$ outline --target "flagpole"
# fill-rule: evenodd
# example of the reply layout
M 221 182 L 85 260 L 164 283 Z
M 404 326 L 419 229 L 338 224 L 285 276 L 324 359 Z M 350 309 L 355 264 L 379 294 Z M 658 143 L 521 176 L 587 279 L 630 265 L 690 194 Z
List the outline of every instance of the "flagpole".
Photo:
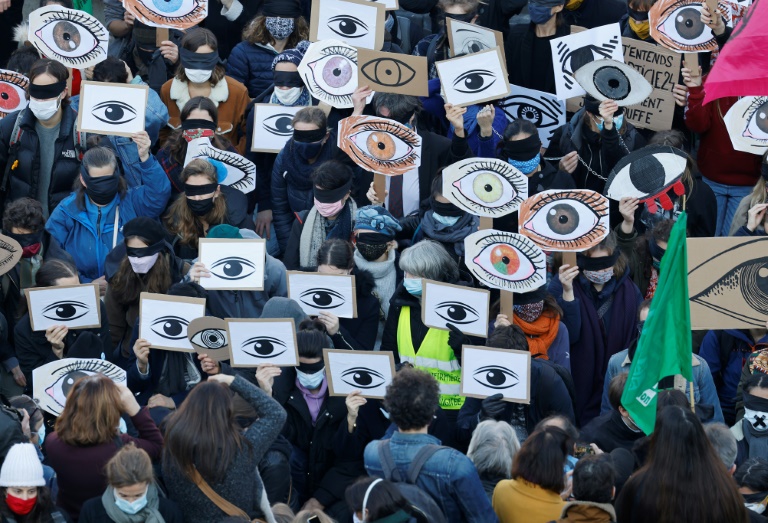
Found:
M 694 394 L 693 383 L 689 381 L 689 394 L 691 411 L 695 414 L 695 407 Z

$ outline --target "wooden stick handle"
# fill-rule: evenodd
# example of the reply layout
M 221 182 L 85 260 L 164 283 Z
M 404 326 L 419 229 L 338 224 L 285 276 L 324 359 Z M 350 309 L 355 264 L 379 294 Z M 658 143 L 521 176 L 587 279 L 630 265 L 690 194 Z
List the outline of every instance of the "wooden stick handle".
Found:
M 563 265 L 570 265 L 568 266 L 573 267 L 577 266 L 577 256 L 575 252 L 564 252 L 563 255 Z
M 483 216 L 479 217 L 479 230 L 485 230 L 492 229 L 493 227 L 493 218 L 489 217 L 488 217 Z
M 505 290 L 500 290 L 500 313 L 505 315 L 509 318 L 511 323 L 514 311 L 513 306 L 513 292 Z
M 156 46 L 159 47 L 161 46 L 163 41 L 169 41 L 169 28 L 156 28 Z
M 376 197 L 378 201 L 384 203 L 386 195 L 386 176 L 381 174 L 375 173 L 374 176 L 374 190 Z
M 699 58 L 697 53 L 684 53 L 684 66 L 691 70 L 691 76 L 695 77 L 699 76 Z

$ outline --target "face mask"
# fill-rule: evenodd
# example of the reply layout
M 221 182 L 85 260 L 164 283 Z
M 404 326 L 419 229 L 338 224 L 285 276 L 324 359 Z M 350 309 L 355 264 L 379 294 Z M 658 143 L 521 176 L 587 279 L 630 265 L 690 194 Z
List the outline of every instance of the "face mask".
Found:
M 353 523 L 364 523 L 364 520 L 359 519 L 356 514 L 357 513 L 353 513 Z
M 8 493 L 5 501 L 9 508 L 14 514 L 21 515 L 26 515 L 30 513 L 34 507 L 37 501 L 37 496 L 25 500 L 14 496 Z
M 15 234 L 8 231 L 7 235 L 15 240 L 19 243 L 22 248 L 30 246 L 41 243 L 43 235 L 42 230 L 41 232 L 24 234 Z
M 533 172 L 540 164 L 540 158 L 541 156 L 539 152 L 535 157 L 530 160 L 526 161 L 522 161 L 516 160 L 509 158 L 508 163 L 519 170 L 524 174 L 527 175 Z
M 46 432 L 45 424 L 43 423 L 40 428 L 37 432 L 38 438 L 38 446 L 42 448 L 44 440 L 45 440 Z
M 107 205 L 113 201 L 118 191 L 119 185 L 119 177 L 115 174 L 96 177 L 89 177 L 86 172 L 83 178 L 86 186 L 85 191 L 89 198 L 97 205 Z
M 395 18 L 390 14 L 388 14 L 386 19 L 385 22 L 385 28 L 386 32 L 391 32 L 394 26 Z
M 624 423 L 631 431 L 635 433 L 639 433 L 643 431 L 637 426 L 633 420 L 629 417 L 622 416 L 622 419 Z
M 552 8 L 529 4 L 529 8 L 530 20 L 533 24 L 542 25 L 548 22 L 552 17 L 551 9 Z
M 325 378 L 324 369 L 323 369 L 312 374 L 307 374 L 303 372 L 298 370 L 296 371 L 298 380 L 300 384 L 306 388 L 311 390 L 319 388 Z
M 754 430 L 760 432 L 768 431 L 768 413 L 745 408 L 744 419 L 748 421 Z
M 331 203 L 325 203 L 319 202 L 315 197 L 314 202 L 314 206 L 318 211 L 320 215 L 326 218 L 334 216 L 338 214 L 343 208 L 346 202 L 344 201 L 339 201 Z
M 274 93 L 280 104 L 287 106 L 291 106 L 298 100 L 302 93 L 303 89 L 302 87 L 292 87 L 288 89 L 283 89 L 275 88 Z
M 628 21 L 630 28 L 640 39 L 645 40 L 650 36 L 650 25 L 649 20 L 641 21 L 636 21 L 634 18 L 630 17 Z
M 187 78 L 189 82 L 198 84 L 208 81 L 211 77 L 213 70 L 189 69 L 185 68 L 184 71 Z
M 159 257 L 159 252 L 149 256 L 139 257 L 128 256 L 128 259 L 132 267 L 133 271 L 137 274 L 147 274 L 154 265 Z
M 408 293 L 415 297 L 420 297 L 422 294 L 422 280 L 419 278 L 404 278 L 403 283 L 405 288 Z
M 444 216 L 433 212 L 432 216 L 437 222 L 441 224 L 449 227 L 455 225 L 458 221 L 460 217 L 458 216 Z
M 759 492 L 751 494 L 743 494 L 744 499 L 746 508 L 760 514 L 764 513 L 766 508 L 765 502 L 767 496 L 765 492 Z
M 372 262 L 378 259 L 388 251 L 388 246 L 386 243 L 382 244 L 374 244 L 362 242 L 358 239 L 356 247 L 361 256 L 367 261 Z
M 276 40 L 283 40 L 289 37 L 294 32 L 294 19 L 290 18 L 270 17 L 266 17 L 265 22 L 265 26 L 271 35 Z
M 613 276 L 613 267 L 605 270 L 599 271 L 594 271 L 584 270 L 583 273 L 586 278 L 591 282 L 595 284 L 604 284 L 608 282 Z
M 147 503 L 147 491 L 139 498 L 131 502 L 123 499 L 118 496 L 117 492 L 114 492 L 115 501 L 115 505 L 123 512 L 127 514 L 134 515 L 136 514 L 146 507 Z
M 191 212 L 197 216 L 205 216 L 212 210 L 214 205 L 214 201 L 213 197 L 204 199 L 200 200 L 192 200 L 187 197 L 187 205 Z
M 46 121 L 52 118 L 57 112 L 60 106 L 60 100 L 58 97 L 50 100 L 39 100 L 31 98 L 28 105 L 34 116 L 40 121 Z
M 614 118 L 614 127 L 619 130 L 622 126 L 623 122 L 623 114 L 619 115 Z M 602 132 L 604 128 L 604 121 L 601 119 L 596 123 L 598 131 Z
M 473 12 L 462 14 L 457 14 L 445 13 L 445 18 L 450 18 L 454 20 L 466 23 L 472 23 L 472 20 L 475 18 L 476 14 L 473 10 Z
M 294 139 L 293 150 L 302 160 L 307 161 L 316 158 L 320 153 L 323 145 L 323 141 L 310 143 L 300 142 L 296 142 Z
M 519 305 L 513 305 L 515 314 L 523 321 L 527 323 L 531 323 L 537 320 L 542 314 L 544 306 L 544 301 L 535 302 L 535 303 Z

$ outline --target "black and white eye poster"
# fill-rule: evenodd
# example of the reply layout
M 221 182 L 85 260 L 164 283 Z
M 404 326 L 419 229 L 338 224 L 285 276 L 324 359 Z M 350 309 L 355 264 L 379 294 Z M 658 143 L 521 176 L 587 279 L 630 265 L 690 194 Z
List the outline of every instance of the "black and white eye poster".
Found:
M 489 315 L 490 293 L 487 289 L 477 289 L 463 286 L 448 284 L 430 280 L 423 280 L 422 315 L 422 321 L 427 326 L 447 330 L 449 324 L 453 325 L 465 334 L 483 337 L 487 336 L 489 324 Z
M 360 391 L 362 396 L 368 398 L 385 398 L 386 388 L 391 382 L 395 374 L 395 367 L 393 354 L 389 351 L 359 351 L 324 349 L 323 354 L 330 396 L 346 396 L 355 391 Z
M 296 113 L 305 107 L 300 106 L 292 107 L 283 106 L 278 104 L 254 104 L 254 115 L 253 138 L 250 151 L 257 152 L 279 153 L 284 147 L 287 142 L 293 135 L 293 127 L 292 122 Z
M 68 392 L 79 379 L 98 374 L 103 374 L 117 384 L 124 386 L 128 378 L 125 370 L 108 361 L 99 359 L 69 358 L 63 358 L 35 368 L 32 373 L 33 385 L 33 398 L 38 406 L 43 410 L 55 416 L 59 415 L 64 409 Z
M 85 132 L 128 137 L 145 129 L 145 117 L 149 87 L 145 85 L 138 85 L 84 81 L 81 85 L 79 108 L 78 113 L 78 131 Z
M 352 318 L 357 317 L 355 282 L 355 277 L 351 275 L 334 275 L 293 271 L 287 271 L 288 285 L 288 298 L 295 300 L 307 315 L 315 316 L 322 312 L 329 312 L 341 318 Z
M 461 384 L 461 396 L 483 398 L 496 394 L 501 393 L 506 401 L 526 404 L 530 403 L 530 382 L 531 354 L 527 351 L 509 350 L 486 347 L 463 346 L 462 351 Z
M 196 352 L 195 348 L 188 339 L 187 328 L 193 320 L 205 316 L 205 299 L 141 292 L 140 300 L 139 337 L 150 342 L 151 348 L 185 352 Z
M 314 42 L 332 39 L 338 39 L 354 47 L 380 50 L 384 42 L 385 7 L 382 3 L 359 0 L 312 0 L 310 24 L 310 40 Z
M 440 80 L 445 101 L 456 106 L 466 106 L 481 103 L 506 97 L 510 92 L 510 88 L 505 63 L 499 47 L 494 48 L 469 55 L 438 62 L 435 64 Z
M 526 88 L 510 84 L 511 91 L 509 96 L 500 101 L 499 106 L 510 121 L 521 119 L 528 120 L 536 126 L 543 147 L 547 148 L 553 135 L 558 128 L 565 124 L 566 118 L 566 103 L 549 93 Z
M 294 319 L 240 319 L 226 318 L 226 324 L 227 336 L 229 341 L 230 363 L 232 367 L 254 367 L 267 363 L 279 366 L 298 366 L 298 352 Z
M 264 290 L 264 278 L 266 247 L 266 240 L 260 239 L 219 239 L 206 238 L 199 240 L 199 259 L 209 271 L 211 276 L 207 278 L 200 278 L 200 285 L 209 290 Z
M 52 326 L 63 325 L 70 329 L 100 328 L 101 324 L 99 290 L 97 284 L 82 284 L 84 285 L 31 288 L 26 290 L 26 294 L 31 325 L 33 331 L 44 331 Z

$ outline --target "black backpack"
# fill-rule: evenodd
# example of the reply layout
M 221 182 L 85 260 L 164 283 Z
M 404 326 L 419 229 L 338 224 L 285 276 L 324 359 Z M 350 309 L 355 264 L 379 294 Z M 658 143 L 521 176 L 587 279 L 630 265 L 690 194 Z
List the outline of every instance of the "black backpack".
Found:
M 384 440 L 379 445 L 378 452 L 384 475 L 384 479 L 393 482 L 400 492 L 409 501 L 413 513 L 417 520 L 432 523 L 447 523 L 447 519 L 436 502 L 431 496 L 415 484 L 421 470 L 429 458 L 437 452 L 448 447 L 430 444 L 421 448 L 414 457 L 408 469 L 407 478 L 403 478 L 396 466 L 391 453 L 390 440 Z
M 571 373 L 563 366 L 546 359 L 541 359 L 542 354 L 538 354 L 533 356 L 536 360 L 546 365 L 554 370 L 562 379 L 569 394 L 574 413 L 576 411 L 575 402 L 575 387 Z
M 28 439 L 23 435 L 21 424 L 23 417 L 17 410 L 10 407 L 5 397 L 0 396 L 0 464 L 4 461 L 11 447 L 15 444 L 28 442 Z

